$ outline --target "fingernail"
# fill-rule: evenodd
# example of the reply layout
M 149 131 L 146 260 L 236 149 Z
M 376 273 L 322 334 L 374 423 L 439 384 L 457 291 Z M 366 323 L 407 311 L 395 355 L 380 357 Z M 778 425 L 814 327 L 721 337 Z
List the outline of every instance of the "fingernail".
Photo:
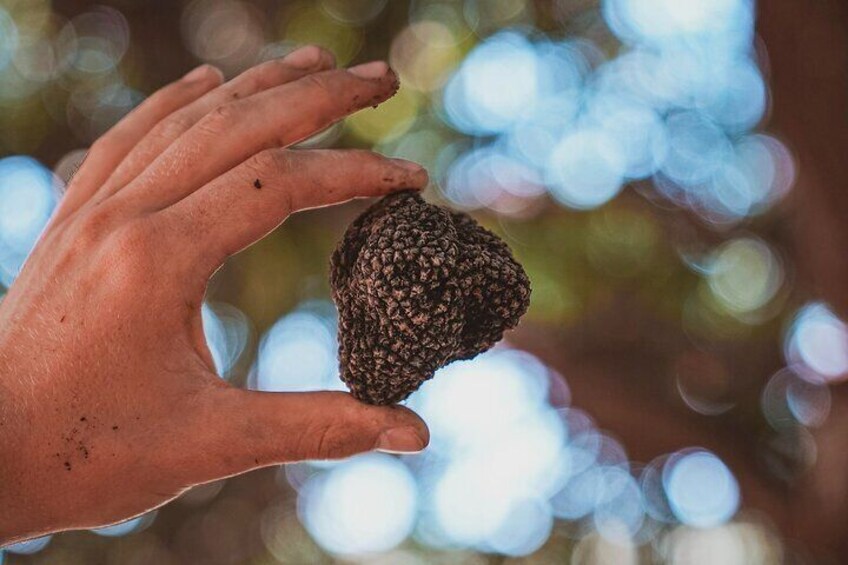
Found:
M 415 453 L 422 451 L 425 445 L 424 441 L 413 427 L 402 427 L 387 430 L 381 433 L 375 446 L 376 450 L 387 453 L 394 453 L 398 454 Z
M 197 82 L 206 78 L 210 72 L 214 68 L 209 65 L 202 65 L 195 68 L 189 72 L 185 76 L 184 74 L 183 80 L 187 82 Z
M 397 158 L 392 158 L 391 161 L 393 164 L 407 171 L 414 173 L 423 170 L 422 166 L 414 162 L 405 159 Z
M 294 50 L 284 57 L 285 63 L 293 67 L 300 69 L 308 69 L 317 65 L 321 59 L 321 50 L 317 47 L 313 45 L 307 45 Z
M 403 178 L 404 188 L 423 188 L 429 183 L 429 176 L 426 170 L 420 165 L 414 162 L 403 159 L 394 158 L 390 160 L 394 163 L 393 164 L 407 173 Z
M 372 79 L 381 78 L 386 75 L 389 69 L 388 64 L 383 61 L 374 61 L 371 62 L 355 66 L 348 69 L 349 72 L 361 78 Z

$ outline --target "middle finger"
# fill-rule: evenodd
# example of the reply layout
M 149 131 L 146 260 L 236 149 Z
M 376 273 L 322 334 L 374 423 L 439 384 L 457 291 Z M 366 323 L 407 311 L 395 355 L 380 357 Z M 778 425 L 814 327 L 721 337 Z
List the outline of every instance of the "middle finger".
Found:
M 345 116 L 367 106 L 375 106 L 395 94 L 399 85 L 396 74 L 383 62 L 373 62 L 346 70 L 333 70 L 309 75 L 299 80 L 221 106 L 207 115 L 168 147 L 144 172 L 121 191 L 120 196 L 133 206 L 147 211 L 158 210 L 177 202 L 192 192 L 265 148 L 290 146 L 329 126 Z
M 281 59 L 269 61 L 252 68 L 208 93 L 197 100 L 172 114 L 152 128 L 119 165 L 99 190 L 94 199 L 96 203 L 115 193 L 134 179 L 177 139 L 207 114 L 223 104 L 299 79 L 308 74 L 334 68 L 334 58 L 329 51 L 310 45 L 297 49 Z

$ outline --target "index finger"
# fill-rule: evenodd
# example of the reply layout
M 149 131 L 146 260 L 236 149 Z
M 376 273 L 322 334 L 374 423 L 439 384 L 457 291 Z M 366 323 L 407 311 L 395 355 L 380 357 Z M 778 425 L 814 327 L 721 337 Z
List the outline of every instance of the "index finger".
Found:
M 273 149 L 264 151 L 226 173 L 161 213 L 167 218 L 166 225 L 183 235 L 182 239 L 195 247 L 194 254 L 205 276 L 218 268 L 226 258 L 263 237 L 281 223 L 291 212 L 345 202 L 353 198 L 380 196 L 404 188 L 421 189 L 428 183 L 427 173 L 420 165 L 401 159 L 391 159 L 366 150 L 293 150 Z

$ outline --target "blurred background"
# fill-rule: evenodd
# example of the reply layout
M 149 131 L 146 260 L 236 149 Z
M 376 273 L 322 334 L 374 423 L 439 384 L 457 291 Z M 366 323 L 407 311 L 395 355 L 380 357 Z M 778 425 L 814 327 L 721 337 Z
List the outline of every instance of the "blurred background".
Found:
M 151 92 L 203 61 L 218 65 L 228 77 L 307 42 L 329 47 L 342 66 L 384 57 L 402 77 L 398 95 L 378 109 L 361 112 L 310 141 L 313 145 L 365 147 L 423 162 L 432 175 L 426 198 L 468 211 L 507 241 L 527 270 L 534 288 L 530 313 L 498 348 L 471 361 L 450 364 L 408 401 L 430 424 L 433 444 L 419 456 L 362 455 L 339 463 L 299 463 L 196 488 L 156 512 L 101 530 L 60 534 L 8 547 L 0 555 L 5 564 L 358 563 L 376 564 L 691 564 L 840 563 L 848 559 L 848 306 L 848 158 L 848 6 L 835 0 L 802 3 L 785 0 L 503 0 L 138 1 L 0 0 L 0 284 L 10 286 L 88 145 Z M 338 378 L 335 308 L 328 298 L 327 261 L 336 241 L 365 203 L 298 214 L 267 239 L 234 258 L 212 281 L 204 313 L 206 333 L 221 376 L 239 386 L 276 391 L 344 388 Z

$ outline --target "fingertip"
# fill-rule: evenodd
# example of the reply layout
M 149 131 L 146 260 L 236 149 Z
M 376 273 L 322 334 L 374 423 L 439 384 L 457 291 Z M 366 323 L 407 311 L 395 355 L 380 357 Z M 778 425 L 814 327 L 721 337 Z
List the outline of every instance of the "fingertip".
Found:
M 333 53 L 317 45 L 309 44 L 294 50 L 283 58 L 284 62 L 292 67 L 303 70 L 307 70 L 315 68 L 329 69 L 335 67 L 335 57 Z
M 210 73 L 215 77 L 215 83 L 221 84 L 225 82 L 226 78 L 222 70 L 214 65 L 208 65 L 210 69 Z
M 205 82 L 214 79 L 219 83 L 223 82 L 224 78 L 223 72 L 218 68 L 209 64 L 203 64 L 193 69 L 183 76 L 182 80 L 187 83 L 191 84 Z
M 360 78 L 369 79 L 380 79 L 387 76 L 391 72 L 393 75 L 393 72 L 389 66 L 385 61 L 372 61 L 370 62 L 361 64 L 349 68 L 348 72 Z
M 426 447 L 427 443 L 415 429 L 410 427 L 389 429 L 380 434 L 375 445 L 375 450 L 385 453 L 398 454 L 411 454 L 420 452 Z
M 401 158 L 391 158 L 390 161 L 392 164 L 400 168 L 413 173 L 423 170 L 423 167 L 417 163 Z
M 417 449 L 414 451 L 421 451 L 429 444 L 430 438 L 430 434 L 429 429 L 425 421 L 414 411 L 404 406 L 398 405 L 385 407 L 385 409 L 395 412 L 395 416 L 392 420 L 392 424 L 385 429 L 381 436 L 382 439 L 386 432 L 391 432 L 390 436 L 397 436 L 402 437 L 411 433 L 415 434 Z M 377 449 L 383 450 L 379 446 Z
M 429 442 L 429 432 L 427 424 L 420 415 L 408 407 L 400 405 L 395 405 L 386 408 L 388 409 L 397 411 L 401 413 L 407 425 L 414 427 L 420 431 L 426 438 Z
M 374 405 L 363 402 L 355 398 L 352 394 L 344 392 L 325 392 L 326 398 L 339 402 L 339 413 L 346 414 L 345 418 L 350 423 L 357 421 L 373 422 L 381 433 L 391 430 L 404 429 L 412 431 L 420 438 L 421 448 L 425 447 L 429 442 L 429 430 L 425 421 L 414 410 L 402 405 Z
M 358 400 L 349 393 L 337 391 L 308 393 L 310 404 L 322 408 L 318 420 L 326 419 L 326 428 L 337 430 L 344 439 L 339 441 L 337 448 L 325 453 L 319 444 L 317 450 L 322 458 L 344 456 L 357 452 L 373 450 L 389 453 L 403 454 L 416 453 L 426 448 L 430 440 L 430 432 L 424 420 L 413 410 L 401 405 L 379 406 L 365 403 Z
M 323 59 L 326 63 L 326 68 L 331 69 L 335 69 L 337 65 L 337 61 L 336 57 L 334 53 L 328 49 L 321 47 L 322 55 L 324 59 Z
M 404 182 L 402 188 L 408 188 L 421 189 L 427 186 L 429 182 L 429 175 L 425 168 L 419 164 L 405 159 L 397 158 L 392 158 L 390 161 L 392 165 L 400 169 L 404 172 Z

